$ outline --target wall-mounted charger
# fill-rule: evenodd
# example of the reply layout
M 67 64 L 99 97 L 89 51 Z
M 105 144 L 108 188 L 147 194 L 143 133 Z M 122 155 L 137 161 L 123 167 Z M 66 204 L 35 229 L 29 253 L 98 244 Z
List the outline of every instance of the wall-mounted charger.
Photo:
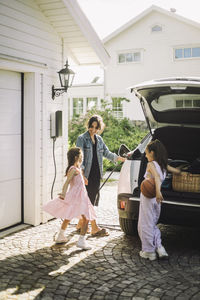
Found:
M 50 119 L 50 134 L 51 138 L 55 138 L 61 136 L 62 136 L 62 111 L 57 111 L 52 113 L 51 112 Z
M 56 138 L 60 136 L 62 136 L 62 111 L 57 111 L 50 114 L 50 135 L 53 140 L 53 158 L 55 170 L 55 174 L 52 185 L 51 192 L 51 197 L 53 200 L 53 190 L 56 178 L 56 168 L 55 151 L 55 146 Z

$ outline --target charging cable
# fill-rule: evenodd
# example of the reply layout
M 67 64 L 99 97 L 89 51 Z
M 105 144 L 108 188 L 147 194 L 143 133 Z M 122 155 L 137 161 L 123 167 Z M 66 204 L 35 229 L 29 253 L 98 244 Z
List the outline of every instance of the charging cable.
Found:
M 56 137 L 51 138 L 53 139 L 53 156 L 54 168 L 55 172 L 53 181 L 51 189 L 51 199 L 53 199 L 53 190 L 56 178 L 56 174 L 57 172 L 56 167 L 55 152 L 55 145 Z

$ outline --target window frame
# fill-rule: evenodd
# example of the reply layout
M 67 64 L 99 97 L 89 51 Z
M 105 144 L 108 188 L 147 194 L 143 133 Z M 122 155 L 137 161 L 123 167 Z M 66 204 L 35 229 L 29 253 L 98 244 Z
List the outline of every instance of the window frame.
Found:
M 185 45 L 183 46 L 179 46 L 173 47 L 173 60 L 176 61 L 191 60 L 200 59 L 200 53 L 199 56 L 192 56 L 193 54 L 193 49 L 198 48 L 200 49 L 200 45 L 197 45 L 193 46 L 195 45 L 190 46 L 192 45 L 187 46 L 189 45 Z M 182 57 L 178 58 L 176 58 L 176 51 L 182 51 Z M 185 57 L 184 56 L 184 52 L 188 51 L 189 50 L 190 50 L 191 56 Z
M 99 107 L 98 106 L 98 97 L 96 96 L 92 96 L 94 97 L 90 96 L 88 97 L 87 95 L 86 100 L 86 111 L 90 111 L 91 109 Z M 89 108 L 88 105 L 88 101 L 90 101 L 90 100 L 94 101 L 94 99 L 96 103 L 93 107 Z
M 122 97 L 118 97 L 112 96 L 111 99 L 112 103 L 111 101 L 112 105 L 112 110 L 113 116 L 114 116 L 118 119 L 122 119 L 124 114 L 123 107 L 123 99 Z M 115 103 L 113 102 L 116 102 L 116 105 L 114 106 Z
M 116 62 L 117 60 L 117 65 L 126 65 L 135 64 L 139 64 L 143 62 L 143 49 L 139 48 L 140 49 L 134 49 L 122 50 L 118 50 L 116 54 L 117 57 Z M 132 56 L 137 53 L 140 53 L 140 60 L 128 61 L 127 62 L 126 58 L 124 62 L 120 62 L 119 60 L 119 56 L 124 54 L 125 55 L 132 54 Z
M 82 97 L 73 97 L 72 100 L 72 117 L 75 117 L 83 115 L 84 111 L 84 98 Z M 78 106 L 79 114 L 76 113 L 75 115 L 75 111 L 74 100 L 79 100 L 77 101 L 82 100 L 82 112 L 80 112 L 80 106 Z
M 195 99 L 190 99 L 186 100 L 188 99 L 181 100 L 177 99 L 176 101 L 175 99 L 176 108 L 178 109 L 183 108 L 181 109 L 190 108 L 200 108 L 200 104 L 199 103 L 199 107 L 198 105 L 196 106 L 195 104 L 196 100 Z M 182 102 L 182 105 L 180 106 L 176 104 L 180 103 Z M 188 105 L 187 106 L 187 102 L 189 104 L 189 100 L 191 104 L 192 105 Z M 197 99 L 198 102 L 200 103 L 200 101 L 200 100 Z
M 152 25 L 150 29 L 151 33 L 154 34 L 155 32 L 155 34 L 159 33 L 163 33 L 164 26 L 158 23 L 157 23 L 153 25 Z M 153 31 L 153 27 L 154 28 L 157 27 L 161 28 L 161 30 L 157 30 Z

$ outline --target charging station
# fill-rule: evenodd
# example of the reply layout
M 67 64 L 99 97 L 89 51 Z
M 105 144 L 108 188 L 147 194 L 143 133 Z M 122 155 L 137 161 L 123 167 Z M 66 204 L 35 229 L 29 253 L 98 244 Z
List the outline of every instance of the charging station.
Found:
M 51 138 L 56 138 L 60 136 L 62 136 L 62 111 L 57 111 L 52 113 L 51 112 L 50 119 L 50 134 Z
M 55 173 L 52 185 L 51 192 L 51 199 L 53 199 L 53 190 L 56 178 L 56 174 L 57 172 L 56 167 L 55 150 L 55 146 L 56 138 L 62 136 L 62 111 L 57 111 L 50 114 L 50 135 L 53 140 L 53 158 L 55 170 Z

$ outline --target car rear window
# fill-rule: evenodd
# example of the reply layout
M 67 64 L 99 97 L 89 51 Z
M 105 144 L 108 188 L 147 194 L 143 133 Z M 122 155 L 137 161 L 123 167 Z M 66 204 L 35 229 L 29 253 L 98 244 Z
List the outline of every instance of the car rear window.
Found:
M 155 111 L 162 112 L 176 109 L 180 111 L 181 109 L 185 110 L 186 109 L 197 110 L 195 109 L 200 108 L 200 95 L 198 94 L 170 94 L 168 95 L 163 95 L 157 98 L 152 100 L 151 105 Z

